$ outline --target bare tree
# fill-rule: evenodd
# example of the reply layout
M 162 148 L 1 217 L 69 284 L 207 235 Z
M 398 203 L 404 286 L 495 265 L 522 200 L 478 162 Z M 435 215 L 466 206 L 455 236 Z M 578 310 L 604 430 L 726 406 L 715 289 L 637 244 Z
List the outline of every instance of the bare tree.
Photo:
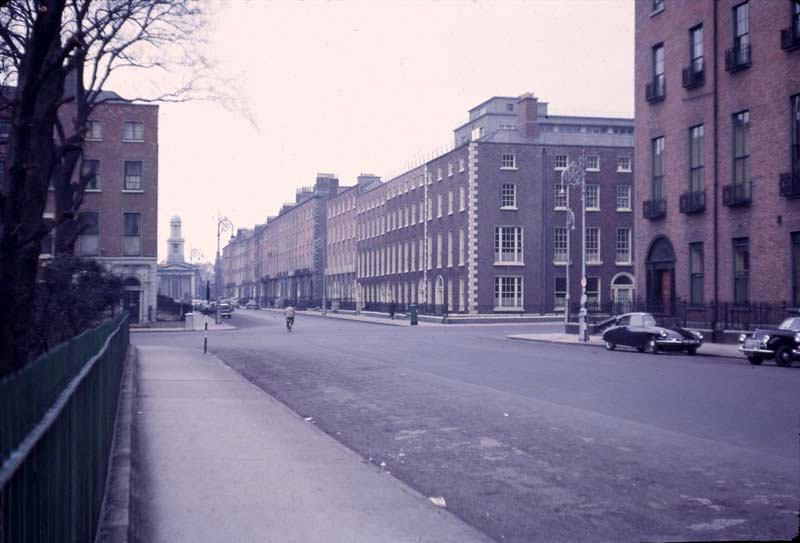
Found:
M 30 357 L 33 300 L 41 243 L 51 229 L 55 230 L 55 254 L 71 254 L 80 229 L 76 218 L 90 177 L 82 166 L 87 122 L 97 107 L 120 97 L 106 90 L 110 82 L 123 79 L 128 71 L 141 70 L 136 82 L 146 81 L 151 76 L 150 92 L 131 99 L 142 101 L 175 101 L 222 96 L 211 75 L 211 66 L 203 54 L 202 39 L 206 3 L 199 0 L 0 0 L 0 91 L 0 116 L 12 119 L 6 158 L 7 181 L 0 188 L 0 375 L 20 368 Z M 48 185 L 53 189 L 54 218 L 46 222 L 42 217 L 48 197 Z

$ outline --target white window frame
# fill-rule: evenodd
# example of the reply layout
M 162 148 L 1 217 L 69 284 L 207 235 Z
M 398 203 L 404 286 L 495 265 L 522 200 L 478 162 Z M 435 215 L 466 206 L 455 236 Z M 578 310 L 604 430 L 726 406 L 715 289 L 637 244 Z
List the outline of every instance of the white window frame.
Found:
M 616 229 L 615 248 L 615 265 L 632 265 L 632 231 L 630 227 L 620 227 Z M 621 251 L 621 239 L 626 239 L 622 245 L 626 245 L 625 252 Z M 619 259 L 622 254 L 628 255 L 626 259 Z
M 465 187 L 463 185 L 459 186 L 459 212 L 464 212 L 465 210 L 466 195 L 466 191 Z
M 569 162 L 569 158 L 568 155 L 558 154 L 554 156 L 554 170 L 565 170 Z
M 504 276 L 495 276 L 494 289 L 494 311 L 520 311 L 524 310 L 524 281 L 522 276 Z M 508 297 L 504 296 L 504 292 L 510 292 L 512 296 Z M 510 298 L 510 303 L 506 301 Z
M 451 190 L 449 191 L 448 192 L 448 215 L 452 215 L 454 212 L 454 195 L 452 190 Z
M 437 181 L 439 181 L 443 180 L 443 175 L 441 166 L 437 166 Z
M 465 232 L 462 227 L 459 231 L 459 240 L 458 263 L 459 266 L 463 266 L 465 263 Z
M 516 161 L 516 155 L 512 152 L 508 152 L 506 153 L 501 153 L 501 161 L 500 170 L 517 170 Z
M 569 206 L 569 190 L 567 184 L 557 183 L 554 186 L 554 210 L 566 210 Z M 559 205 L 560 201 L 559 200 L 562 196 L 563 198 L 564 205 Z M 560 192 L 563 188 L 563 194 Z
M 501 195 L 500 210 L 517 210 L 517 197 L 516 190 L 517 186 L 516 183 L 501 183 Z M 506 200 L 509 196 L 511 203 L 507 205 Z M 510 187 L 510 193 L 506 190 Z
M 624 173 L 630 173 L 632 170 L 632 160 L 630 156 L 624 155 L 617 157 L 617 172 Z M 622 161 L 627 161 L 627 166 L 623 165 Z
M 617 184 L 615 191 L 615 199 L 616 211 L 621 212 L 628 212 L 632 211 L 632 185 L 628 184 Z M 627 206 L 620 206 L 621 199 L 627 202 Z M 624 190 L 624 194 L 620 192 Z
M 447 267 L 453 267 L 453 235 L 452 231 L 448 231 L 447 236 Z
M 459 160 L 459 172 L 464 172 L 465 170 L 465 161 L 463 157 L 460 157 Z
M 86 141 L 102 141 L 103 138 L 102 133 L 102 125 L 101 121 L 94 119 L 89 119 L 87 122 Z
M 586 211 L 600 211 L 600 184 L 585 184 L 586 196 Z M 590 192 L 596 191 L 596 205 L 592 205 L 590 202 Z
M 568 249 L 568 240 L 569 232 L 567 228 L 562 226 L 555 226 L 553 230 L 553 261 L 555 265 L 563 265 L 567 264 L 569 258 Z
M 514 225 L 508 226 L 495 226 L 494 251 L 494 265 L 514 266 L 515 265 L 524 265 L 524 230 L 522 226 Z M 510 250 L 504 250 L 503 244 L 506 239 L 505 234 L 510 234 L 510 241 L 512 246 Z
M 586 261 L 587 265 L 602 265 L 601 252 L 601 231 L 600 227 L 586 227 Z
M 454 174 L 454 169 L 452 161 L 448 161 L 447 166 L 448 177 L 452 177 Z
M 140 121 L 124 121 L 123 126 L 123 142 L 144 142 L 144 122 Z M 131 134 L 129 134 L 129 126 L 131 130 Z
M 600 171 L 600 159 L 599 155 L 586 155 L 586 171 Z

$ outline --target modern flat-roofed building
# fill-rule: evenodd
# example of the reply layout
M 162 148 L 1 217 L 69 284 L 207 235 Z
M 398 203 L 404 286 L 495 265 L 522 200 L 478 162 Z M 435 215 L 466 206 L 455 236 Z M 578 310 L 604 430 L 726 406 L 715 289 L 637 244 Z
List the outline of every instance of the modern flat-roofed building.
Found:
M 688 320 L 709 321 L 716 329 L 743 327 L 761 322 L 747 309 L 761 305 L 779 308 L 765 319 L 778 320 L 787 306 L 800 307 L 800 3 L 789 0 L 758 1 L 706 0 L 679 3 L 660 0 L 637 0 L 635 7 L 636 45 L 635 72 L 636 107 L 636 238 L 637 288 L 652 309 L 668 314 L 688 315 Z

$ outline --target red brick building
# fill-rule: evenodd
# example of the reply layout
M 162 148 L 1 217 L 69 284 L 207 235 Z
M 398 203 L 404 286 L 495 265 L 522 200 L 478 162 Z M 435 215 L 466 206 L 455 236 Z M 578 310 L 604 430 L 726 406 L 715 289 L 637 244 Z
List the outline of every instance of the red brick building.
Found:
M 124 279 L 126 291 L 124 305 L 130 310 L 133 322 L 155 321 L 158 288 L 157 267 L 158 140 L 158 106 L 136 103 L 124 99 L 113 92 L 103 91 L 97 99 L 101 102 L 90 117 L 82 161 L 74 175 L 76 182 L 81 169 L 94 177 L 86 190 L 79 214 L 83 230 L 76 243 L 75 250 L 77 255 L 94 259 Z M 58 113 L 65 125 L 71 126 L 72 105 L 67 103 Z M 0 145 L 6 141 L 10 127 L 8 121 L 0 120 Z M 42 253 L 45 258 L 52 252 L 52 235 L 43 242 Z M 52 192 L 45 211 L 45 218 L 54 216 Z M 4 172 L 3 150 L 0 146 L 0 172 Z
M 635 179 L 637 292 L 644 295 L 652 308 L 673 314 L 677 308 L 719 306 L 746 308 L 761 304 L 800 306 L 800 4 L 790 0 L 754 1 L 731 0 L 682 2 L 663 0 L 637 0 L 635 8 L 635 72 L 636 172 Z M 712 324 L 724 318 L 730 328 L 729 308 L 725 316 L 714 317 Z

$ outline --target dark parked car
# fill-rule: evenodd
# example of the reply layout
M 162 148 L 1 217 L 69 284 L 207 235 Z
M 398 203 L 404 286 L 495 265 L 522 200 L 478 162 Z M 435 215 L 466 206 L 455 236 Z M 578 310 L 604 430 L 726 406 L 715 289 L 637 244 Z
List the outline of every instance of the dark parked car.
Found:
M 232 317 L 233 309 L 233 305 L 228 302 L 220 302 L 219 307 L 219 316 L 222 318 L 226 318 L 230 319 Z
M 758 365 L 767 359 L 774 358 L 779 366 L 791 366 L 794 359 L 800 359 L 800 317 L 786 318 L 776 329 L 757 329 L 751 334 L 742 334 L 739 339 L 741 344 L 740 350 L 752 365 Z
M 612 350 L 621 345 L 633 347 L 642 352 L 647 351 L 654 354 L 660 350 L 669 351 L 685 351 L 692 356 L 702 344 L 703 335 L 699 332 L 677 327 L 663 327 L 658 325 L 655 318 L 650 313 L 629 313 L 618 317 L 603 334 L 603 340 L 607 349 Z

